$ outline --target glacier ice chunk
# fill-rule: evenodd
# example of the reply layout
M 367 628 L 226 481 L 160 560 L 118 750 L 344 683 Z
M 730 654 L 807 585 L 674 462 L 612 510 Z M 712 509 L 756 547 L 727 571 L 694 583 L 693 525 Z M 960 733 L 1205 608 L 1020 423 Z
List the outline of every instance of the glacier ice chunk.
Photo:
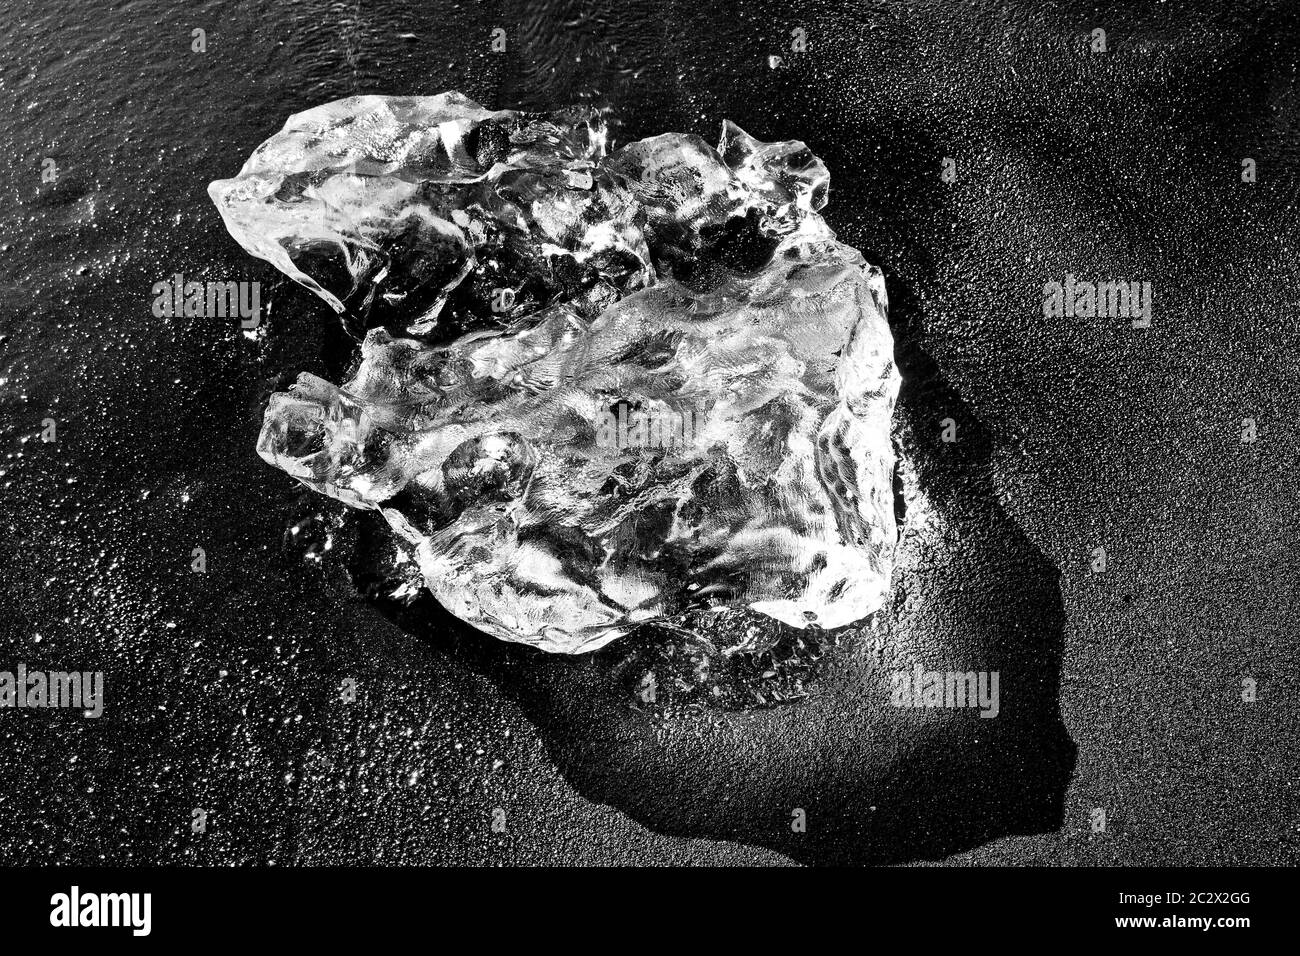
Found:
M 325 299 L 361 341 L 359 366 L 341 387 L 307 373 L 269 401 L 257 449 L 263 458 L 317 491 L 384 516 L 430 592 L 453 615 L 497 637 L 560 652 L 590 651 L 646 622 L 680 620 L 711 608 L 745 607 L 795 627 L 837 628 L 879 610 L 888 595 L 896 537 L 890 423 L 899 385 L 881 272 L 836 238 L 820 215 L 830 183 L 827 169 L 801 142 L 761 143 L 728 121 L 717 149 L 695 135 L 663 134 L 608 152 L 603 115 L 580 106 L 547 114 L 488 111 L 455 92 L 433 97 L 353 97 L 300 113 L 254 153 L 238 176 L 209 189 L 235 239 Z

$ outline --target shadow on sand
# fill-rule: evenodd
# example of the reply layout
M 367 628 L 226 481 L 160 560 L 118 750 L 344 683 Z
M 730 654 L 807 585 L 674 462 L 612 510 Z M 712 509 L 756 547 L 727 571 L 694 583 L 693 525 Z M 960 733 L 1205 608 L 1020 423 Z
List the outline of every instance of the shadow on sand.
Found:
M 945 857 L 1000 837 L 1056 829 L 1062 825 L 1063 797 L 1077 752 L 1061 721 L 1058 708 L 1064 617 L 1057 570 L 1002 509 L 993 491 L 991 437 L 945 380 L 910 328 L 896 326 L 896 356 L 904 378 L 895 419 L 895 440 L 905 461 L 909 492 L 891 608 L 836 647 L 805 699 L 776 707 L 661 719 L 634 708 L 619 668 L 634 635 L 584 657 L 554 656 L 487 638 L 453 618 L 428 597 L 410 606 L 373 598 L 375 605 L 399 626 L 488 678 L 528 715 L 565 778 L 587 799 L 613 806 L 654 831 L 675 836 L 734 841 L 773 849 L 808 864 L 892 863 Z M 999 713 L 985 720 L 976 709 L 909 709 L 891 705 L 891 675 L 920 665 L 926 670 L 999 672 Z M 381 524 L 364 519 L 357 561 L 388 538 Z M 955 421 L 958 441 L 943 442 L 941 421 Z M 370 590 L 360 563 L 353 570 L 362 591 Z

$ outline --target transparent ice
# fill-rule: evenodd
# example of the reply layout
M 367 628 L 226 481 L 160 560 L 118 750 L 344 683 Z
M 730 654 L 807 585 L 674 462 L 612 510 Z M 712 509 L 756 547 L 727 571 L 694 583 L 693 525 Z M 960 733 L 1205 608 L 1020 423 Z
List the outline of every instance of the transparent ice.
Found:
M 818 212 L 826 203 L 830 174 L 801 142 L 760 143 L 728 121 L 716 149 L 694 135 L 664 134 L 608 151 L 604 116 L 583 106 L 542 114 L 486 110 L 456 92 L 430 97 L 355 96 L 299 113 L 255 151 L 236 178 L 214 182 L 209 191 L 235 240 L 329 302 L 361 344 L 359 366 L 341 387 L 307 373 L 268 403 L 258 454 L 315 490 L 384 517 L 430 593 L 455 616 L 497 637 L 568 653 L 593 650 L 643 622 L 697 620 L 703 610 L 745 607 L 796 627 L 835 628 L 858 621 L 880 608 L 888 592 L 896 538 L 890 422 L 898 387 L 882 274 L 834 236 Z

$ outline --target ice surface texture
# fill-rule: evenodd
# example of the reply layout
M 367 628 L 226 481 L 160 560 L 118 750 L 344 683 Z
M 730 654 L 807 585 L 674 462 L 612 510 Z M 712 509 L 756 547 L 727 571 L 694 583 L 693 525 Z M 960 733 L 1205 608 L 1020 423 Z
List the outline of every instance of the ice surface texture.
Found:
M 882 273 L 834 236 L 821 217 L 830 178 L 824 165 L 800 142 L 760 143 L 728 121 L 717 149 L 695 135 L 664 134 L 608 151 L 603 116 L 582 106 L 541 114 L 486 110 L 456 92 L 430 97 L 355 96 L 299 113 L 254 152 L 237 177 L 212 183 L 210 193 L 235 239 L 329 302 L 361 343 L 360 366 L 341 388 L 309 373 L 270 400 L 257 448 L 262 457 L 314 489 L 360 509 L 378 509 L 399 538 L 398 557 L 414 557 L 422 582 L 451 614 L 497 637 L 560 652 L 590 651 L 644 622 L 697 619 L 701 610 L 746 607 L 796 627 L 848 625 L 880 608 L 888 592 L 896 539 L 890 423 L 898 386 Z

